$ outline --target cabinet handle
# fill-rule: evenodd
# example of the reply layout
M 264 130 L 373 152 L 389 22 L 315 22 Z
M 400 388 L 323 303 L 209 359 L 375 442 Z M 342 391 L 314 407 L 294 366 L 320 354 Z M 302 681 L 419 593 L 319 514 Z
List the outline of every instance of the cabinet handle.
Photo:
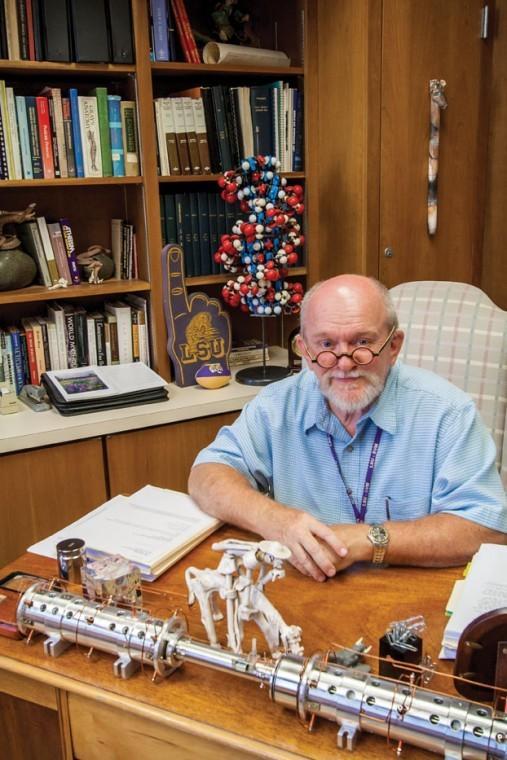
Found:
M 440 135 L 440 111 L 447 109 L 447 102 L 444 94 L 444 90 L 446 86 L 446 81 L 442 79 L 431 79 L 429 84 L 430 102 L 430 128 L 429 151 L 428 176 L 428 213 L 427 220 L 428 232 L 430 236 L 435 235 L 437 228 L 438 174 L 439 141 Z
M 384 249 L 384 255 L 385 257 L 390 258 L 394 256 L 394 252 L 392 247 L 389 246 Z

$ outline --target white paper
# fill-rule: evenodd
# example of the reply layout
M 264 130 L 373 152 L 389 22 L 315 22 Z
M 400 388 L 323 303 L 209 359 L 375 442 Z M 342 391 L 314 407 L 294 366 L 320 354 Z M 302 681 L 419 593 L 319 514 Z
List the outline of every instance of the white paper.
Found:
M 280 51 L 214 42 L 209 42 L 204 46 L 203 53 L 203 63 L 211 64 L 246 65 L 250 64 L 254 66 L 277 67 L 290 66 L 290 58 L 284 53 Z
M 188 495 L 167 489 L 147 486 L 129 497 L 116 496 L 87 515 L 49 537 L 29 547 L 28 551 L 55 558 L 57 542 L 72 537 L 84 539 L 87 551 L 93 554 L 119 554 L 138 564 L 145 575 L 152 575 L 159 565 L 169 566 L 171 554 L 182 554 L 179 550 L 195 544 L 200 536 L 208 534 L 220 524 L 218 520 L 202 512 Z
M 47 376 L 66 401 L 71 401 L 109 397 L 124 393 L 128 393 L 159 388 L 166 384 L 165 380 L 142 362 L 133 362 L 124 364 L 101 366 L 92 366 L 69 369 L 48 371 Z
M 448 645 L 457 642 L 462 632 L 471 622 L 484 613 L 507 606 L 507 546 L 492 544 L 483 544 L 473 559 L 472 564 L 464 583 L 461 596 L 451 617 L 444 631 L 444 640 Z

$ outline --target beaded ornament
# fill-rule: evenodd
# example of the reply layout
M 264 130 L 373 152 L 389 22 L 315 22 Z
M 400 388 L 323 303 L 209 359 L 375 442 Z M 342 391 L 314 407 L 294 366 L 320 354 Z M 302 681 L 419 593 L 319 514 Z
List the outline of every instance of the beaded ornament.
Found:
M 222 289 L 222 298 L 230 306 L 255 315 L 298 314 L 304 291 L 301 283 L 285 281 L 289 268 L 298 262 L 298 249 L 305 243 L 297 217 L 304 212 L 302 185 L 288 185 L 287 180 L 279 176 L 280 162 L 274 156 L 258 156 L 244 159 L 238 169 L 226 171 L 218 181 L 222 199 L 231 204 L 238 201 L 241 210 L 248 218 L 236 220 L 231 234 L 222 234 L 219 247 L 214 256 L 215 262 L 223 265 L 226 271 L 239 274 L 235 280 L 228 280 Z

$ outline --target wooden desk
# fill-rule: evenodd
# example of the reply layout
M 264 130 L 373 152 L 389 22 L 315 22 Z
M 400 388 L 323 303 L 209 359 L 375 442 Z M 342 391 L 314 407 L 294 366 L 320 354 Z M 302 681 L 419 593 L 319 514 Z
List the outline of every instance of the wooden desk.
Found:
M 70 649 L 55 660 L 44 656 L 40 636 L 29 645 L 0 637 L 0 724 L 1 738 L 11 742 L 10 751 L 3 747 L 9 760 L 40 760 L 58 757 L 58 741 L 61 747 L 60 757 L 84 760 L 117 760 L 171 758 L 218 760 L 255 757 L 288 759 L 303 757 L 334 760 L 345 752 L 336 748 L 336 726 L 325 720 L 317 721 L 313 733 L 309 734 L 295 713 L 272 703 L 265 689 L 260 689 L 255 683 L 187 663 L 166 680 L 152 684 L 150 671 L 139 672 L 126 682 L 112 676 L 112 656 L 95 652 L 89 660 L 82 649 Z M 444 608 L 453 584 L 461 574 L 461 568 L 439 570 L 356 567 L 321 585 L 288 568 L 286 578 L 268 587 L 267 593 L 289 624 L 301 624 L 306 654 L 328 649 L 332 641 L 349 646 L 361 636 L 375 647 L 390 621 L 423 613 L 429 626 L 424 634 L 425 651 L 436 659 L 445 622 Z M 187 566 L 216 567 L 218 555 L 210 549 L 212 541 L 231 536 L 249 537 L 231 528 L 222 528 L 157 581 L 154 587 L 185 595 L 184 571 Z M 393 751 L 382 737 L 362 734 L 353 758 L 393 758 Z M 4 569 L 1 576 L 15 569 L 52 576 L 56 563 L 28 553 Z M 410 747 L 410 760 L 436 757 L 427 752 Z M 199 617 L 193 609 L 190 619 L 190 633 L 203 637 L 192 621 Z M 45 737 L 43 745 L 37 743 L 36 732 Z M 440 670 L 450 666 L 439 662 Z

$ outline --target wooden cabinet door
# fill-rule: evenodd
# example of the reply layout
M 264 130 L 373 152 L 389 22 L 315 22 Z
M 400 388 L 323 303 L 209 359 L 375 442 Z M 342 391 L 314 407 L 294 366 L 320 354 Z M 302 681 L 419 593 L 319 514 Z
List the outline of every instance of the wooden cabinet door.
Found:
M 235 412 L 176 423 L 108 436 L 106 440 L 110 490 L 112 496 L 122 493 L 129 494 L 147 484 L 186 492 L 188 476 L 193 462 L 198 452 L 213 440 L 220 427 L 231 424 L 239 413 Z
M 28 546 L 62 528 L 101 504 L 107 499 L 107 493 L 101 439 L 92 439 L 84 441 L 0 456 L 0 517 L 1 521 L 0 540 L 0 566 L 7 564 L 25 551 Z
M 482 0 L 383 0 L 382 39 L 380 216 L 379 278 L 389 287 L 401 282 L 420 279 L 429 279 L 477 282 L 479 270 L 488 119 L 487 98 L 490 43 L 480 38 Z M 427 231 L 427 188 L 429 121 L 429 80 L 445 79 L 448 107 L 441 115 L 440 154 L 438 185 L 438 230 L 432 238 Z M 383 253 L 389 246 L 394 255 L 388 259 Z

